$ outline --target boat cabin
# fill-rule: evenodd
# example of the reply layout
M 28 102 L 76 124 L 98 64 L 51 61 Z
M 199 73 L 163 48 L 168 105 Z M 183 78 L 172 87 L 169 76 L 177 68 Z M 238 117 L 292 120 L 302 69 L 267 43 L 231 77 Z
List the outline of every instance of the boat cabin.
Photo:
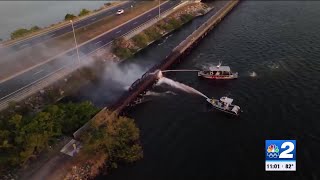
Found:
M 233 100 L 233 99 L 226 97 L 222 97 L 221 96 L 220 101 L 227 104 L 232 104 Z
M 232 75 L 232 74 L 231 70 L 229 66 L 221 66 L 219 67 L 215 67 L 211 69 L 208 71 L 203 71 L 203 74 L 210 75 L 219 76 L 228 75 Z

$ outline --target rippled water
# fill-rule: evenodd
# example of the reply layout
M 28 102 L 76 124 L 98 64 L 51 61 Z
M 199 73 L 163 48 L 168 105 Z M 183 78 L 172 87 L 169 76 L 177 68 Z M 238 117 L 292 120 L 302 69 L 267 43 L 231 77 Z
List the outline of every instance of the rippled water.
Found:
M 320 139 L 320 123 L 319 118 L 320 98 L 319 94 L 320 80 L 320 35 L 319 30 L 320 2 L 285 1 L 281 2 L 275 1 L 262 2 L 258 1 L 244 1 L 209 34 L 176 69 L 191 69 L 207 67 L 216 64 L 221 61 L 239 73 L 239 80 L 217 82 L 198 79 L 195 72 L 181 73 L 169 73 L 167 77 L 191 86 L 210 97 L 219 97 L 227 94 L 234 99 L 234 103 L 240 106 L 244 111 L 238 119 L 215 111 L 209 111 L 203 97 L 174 90 L 168 87 L 156 88 L 155 91 L 174 91 L 178 94 L 155 97 L 151 101 L 132 108 L 128 115 L 135 119 L 141 131 L 141 140 L 144 150 L 144 158 L 135 164 L 117 169 L 109 175 L 109 179 L 205 179 L 320 179 L 319 161 Z M 264 172 L 264 144 L 266 139 L 297 139 L 297 172 Z M 150 47 L 130 63 L 143 62 L 151 66 L 155 59 L 160 59 L 176 44 L 195 28 L 202 19 L 198 19 L 183 30 L 177 32 L 162 44 Z M 104 86 L 103 90 L 107 91 L 108 87 Z M 86 98 L 80 93 L 78 97 Z M 255 71 L 255 77 L 251 76 Z

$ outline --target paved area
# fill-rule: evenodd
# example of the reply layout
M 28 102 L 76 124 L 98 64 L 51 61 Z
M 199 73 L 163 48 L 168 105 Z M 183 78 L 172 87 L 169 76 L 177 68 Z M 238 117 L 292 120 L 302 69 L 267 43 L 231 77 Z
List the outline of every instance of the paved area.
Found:
M 51 58 L 35 67 L 28 69 L 13 77 L 4 81 L 0 82 L 0 108 L 4 108 L 7 106 L 9 101 L 16 101 L 26 97 L 22 92 L 27 91 L 29 95 L 44 87 L 39 86 L 39 88 L 33 88 L 38 84 L 43 83 L 43 81 L 47 81 L 47 78 L 51 77 L 57 73 L 63 74 L 67 71 L 64 70 L 68 69 L 68 71 L 78 63 L 77 59 L 76 50 L 77 49 L 73 48 L 55 57 Z M 125 24 L 119 26 L 110 31 L 100 35 L 89 41 L 79 45 L 80 56 L 80 60 L 84 63 L 90 61 L 89 55 L 93 53 L 102 48 L 108 45 L 112 42 L 114 38 L 122 36 L 126 34 L 137 27 L 151 19 L 155 18 L 158 14 L 158 8 L 155 8 L 139 16 Z M 172 2 L 167 2 L 162 4 L 161 7 L 162 11 L 166 11 L 176 6 L 181 1 L 176 1 Z
M 12 50 L 18 51 L 23 49 L 29 47 L 47 40 L 52 39 L 72 31 L 72 28 L 70 23 L 64 26 L 35 36 L 18 41 L 4 47 L 0 48 L 0 56 L 2 51 L 6 50 L 9 48 Z M 129 1 L 116 6 L 112 7 L 95 14 L 87 17 L 78 21 L 75 21 L 74 25 L 75 29 L 78 29 L 86 26 L 102 19 L 107 16 L 112 15 L 110 14 L 115 14 L 118 9 L 127 9 L 136 4 L 137 3 L 133 1 Z

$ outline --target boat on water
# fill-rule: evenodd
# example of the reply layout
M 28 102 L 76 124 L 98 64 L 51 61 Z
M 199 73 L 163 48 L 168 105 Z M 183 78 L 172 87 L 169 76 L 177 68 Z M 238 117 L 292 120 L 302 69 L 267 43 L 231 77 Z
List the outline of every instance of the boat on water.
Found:
M 233 100 L 233 99 L 226 97 L 221 97 L 219 100 L 214 98 L 210 99 L 208 97 L 207 101 L 216 109 L 224 112 L 227 113 L 238 116 L 239 115 L 241 111 L 239 106 L 232 104 Z
M 198 77 L 202 77 L 208 79 L 226 80 L 230 79 L 234 79 L 238 78 L 238 73 L 236 72 L 232 72 L 229 66 L 221 66 L 221 63 L 219 63 L 216 67 L 212 68 L 209 70 L 202 71 L 198 71 Z

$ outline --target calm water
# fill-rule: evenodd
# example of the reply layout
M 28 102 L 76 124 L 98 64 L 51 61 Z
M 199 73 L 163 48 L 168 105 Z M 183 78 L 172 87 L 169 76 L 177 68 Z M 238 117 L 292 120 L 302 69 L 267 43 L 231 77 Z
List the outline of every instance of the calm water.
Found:
M 64 20 L 65 14 L 69 13 L 78 14 L 82 8 L 86 8 L 92 10 L 97 9 L 103 5 L 106 1 L 0 1 L 0 38 L 5 39 L 10 38 L 10 33 L 16 29 L 21 28 L 29 28 L 36 25 L 40 27 L 45 27 L 50 25 Z
M 319 94 L 320 80 L 320 36 L 319 32 L 320 2 L 280 1 L 245 1 L 240 4 L 217 28 L 208 35 L 176 69 L 197 69 L 217 64 L 219 60 L 239 73 L 239 79 L 232 81 L 216 82 L 198 79 L 195 73 L 183 73 L 167 74 L 167 77 L 194 87 L 208 96 L 217 98 L 224 95 L 229 95 L 244 111 L 240 118 L 231 117 L 219 112 L 208 110 L 203 97 L 178 91 L 168 87 L 157 88 L 153 91 L 174 91 L 178 95 L 169 95 L 148 97 L 151 101 L 132 108 L 128 115 L 135 119 L 141 131 L 141 140 L 144 151 L 144 158 L 135 164 L 117 169 L 107 177 L 114 180 L 139 179 L 255 179 L 320 179 L 320 170 L 319 166 L 320 158 L 320 123 L 319 118 L 320 98 Z M 120 70 L 115 66 L 107 71 L 104 81 L 87 87 L 77 94 L 75 98 L 79 100 L 89 99 L 100 105 L 117 97 L 118 92 L 124 89 L 131 80 L 123 79 L 138 77 L 143 71 L 141 64 L 145 67 L 149 66 L 166 56 L 169 51 L 196 27 L 204 18 L 200 18 L 161 42 L 152 46 L 138 56 L 129 63 L 121 66 Z M 264 144 L 266 139 L 297 139 L 297 172 L 264 172 Z M 253 71 L 258 75 L 254 78 L 249 75 Z M 121 83 L 117 83 L 117 78 L 122 79 Z M 119 86 L 112 86 L 113 82 Z M 96 179 L 105 179 L 102 176 Z

